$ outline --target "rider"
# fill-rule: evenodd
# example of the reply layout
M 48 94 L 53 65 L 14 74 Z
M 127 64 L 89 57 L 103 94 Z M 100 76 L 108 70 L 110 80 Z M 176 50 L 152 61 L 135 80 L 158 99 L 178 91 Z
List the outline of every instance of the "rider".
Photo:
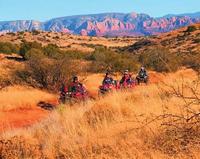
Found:
M 74 76 L 70 85 L 68 89 L 69 92 L 75 93 L 79 92 L 80 93 L 84 93 L 85 91 L 85 89 L 82 83 L 80 83 L 77 76 Z
M 62 85 L 60 89 L 60 95 L 61 97 L 65 97 L 66 94 L 68 90 L 66 86 L 64 85 L 66 84 L 62 84 Z
M 109 72 L 108 71 L 105 75 L 104 79 L 102 83 L 102 85 L 106 85 L 109 84 L 107 85 L 113 84 L 114 81 L 112 77 L 111 77 Z
M 131 84 L 132 81 L 131 76 L 131 75 L 128 70 L 125 70 L 122 78 L 120 81 L 120 83 L 121 85 L 125 83 L 127 84 Z
M 146 69 L 142 66 L 138 74 L 137 78 L 146 79 L 148 78 L 148 75 Z

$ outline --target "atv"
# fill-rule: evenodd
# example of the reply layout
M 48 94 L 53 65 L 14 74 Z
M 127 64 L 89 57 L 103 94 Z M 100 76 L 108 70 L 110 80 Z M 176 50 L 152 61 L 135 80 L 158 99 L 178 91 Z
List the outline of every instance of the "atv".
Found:
M 140 83 L 143 83 L 148 84 L 149 80 L 149 77 L 147 76 L 137 76 L 136 79 L 138 85 L 140 85 Z
M 67 90 L 68 91 L 62 92 L 60 93 L 60 97 L 59 99 L 60 103 L 64 104 L 68 103 L 71 104 L 87 100 L 88 98 L 88 94 L 85 88 L 80 88 L 82 89 L 79 89 L 75 91 L 71 92 Z
M 116 80 L 111 83 L 109 84 L 104 84 L 100 86 L 99 87 L 99 94 L 101 95 L 108 94 L 106 93 L 111 92 L 115 90 L 118 90 L 120 87 L 117 81 Z
M 130 89 L 131 87 L 131 89 L 135 87 L 136 83 L 135 80 L 132 80 L 128 82 L 124 81 L 123 83 L 120 83 L 120 89 Z

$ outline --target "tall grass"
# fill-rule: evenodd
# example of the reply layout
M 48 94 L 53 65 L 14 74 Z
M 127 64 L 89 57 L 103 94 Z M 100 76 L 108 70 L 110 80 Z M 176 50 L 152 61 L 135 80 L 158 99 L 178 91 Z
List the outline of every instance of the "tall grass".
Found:
M 0 92 L 0 111 L 7 111 L 16 109 L 20 109 L 20 108 L 24 109 L 28 109 L 35 108 L 39 102 L 44 101 L 53 100 L 51 99 L 56 99 L 56 96 L 52 94 L 35 89 L 22 87 L 23 86 L 16 86 L 12 87 L 9 87 L 5 89 Z
M 183 78 L 187 85 L 193 85 L 193 79 L 186 74 L 182 79 L 182 72 L 178 72 L 175 77 L 174 73 L 167 76 L 168 85 L 162 84 L 150 84 L 152 85 L 138 87 L 133 90 L 114 92 L 106 96 L 94 101 L 88 101 L 84 103 L 75 104 L 73 107 L 66 105 L 62 105 L 54 111 L 51 114 L 46 120 L 29 128 L 5 133 L 1 135 L 0 150 L 0 158 L 47 158 L 51 159 L 56 158 L 104 158 L 108 159 L 115 158 L 185 158 L 189 157 L 198 158 L 199 154 L 198 146 L 190 146 L 189 152 L 187 148 L 179 151 L 171 151 L 171 149 L 181 147 L 182 142 L 175 142 L 180 139 L 172 137 L 179 133 L 178 129 L 173 136 L 168 134 L 165 128 L 163 130 L 162 126 L 164 119 L 159 117 L 166 113 L 175 114 L 179 114 L 184 103 L 184 101 L 180 98 L 167 93 L 170 92 L 170 85 L 175 86 L 183 84 Z M 191 107 L 196 109 L 197 105 L 192 104 Z M 191 95 L 187 90 L 183 90 L 187 93 Z M 197 135 L 196 140 L 200 139 Z

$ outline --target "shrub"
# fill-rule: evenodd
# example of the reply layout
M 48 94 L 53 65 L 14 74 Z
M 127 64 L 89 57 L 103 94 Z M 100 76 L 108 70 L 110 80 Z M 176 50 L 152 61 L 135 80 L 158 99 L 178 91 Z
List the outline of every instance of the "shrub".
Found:
M 29 42 L 25 41 L 21 44 L 19 54 L 26 60 L 27 60 L 26 57 L 26 53 L 30 50 L 34 48 L 40 50 L 42 50 L 42 44 L 35 42 Z
M 63 57 L 64 56 L 62 51 L 61 51 L 57 45 L 53 44 L 49 44 L 43 48 L 44 52 L 44 54 L 48 57 L 56 59 L 59 59 Z
M 66 56 L 64 57 L 67 57 L 71 59 L 80 59 L 87 60 L 88 58 L 88 57 L 92 54 L 83 52 L 76 50 L 77 51 L 73 51 L 67 50 L 69 51 L 65 51 L 64 55 Z
M 200 42 L 200 38 L 196 38 L 198 39 L 193 39 L 193 42 L 199 44 Z
M 31 57 L 29 61 L 26 64 L 24 69 L 19 71 L 15 72 L 16 79 L 20 80 L 18 81 L 23 81 L 28 84 L 34 87 L 42 88 L 47 89 L 51 91 L 57 91 L 60 87 L 61 84 L 71 79 L 71 76 L 78 73 L 79 69 L 77 65 L 70 60 L 69 59 L 55 60 L 56 59 L 43 58 L 39 59 L 34 57 Z
M 15 33 L 11 32 L 7 33 L 8 35 L 15 36 Z
M 36 30 L 32 30 L 32 34 L 35 35 L 41 34 L 40 33 L 40 31 Z
M 163 47 L 159 47 L 159 46 L 157 47 L 153 47 L 148 50 L 143 52 L 139 57 L 139 62 L 140 60 L 141 64 L 148 68 L 152 69 L 159 72 L 167 72 L 176 71 L 179 67 L 181 64 L 180 60 L 182 59 L 176 55 L 170 52 L 169 49 Z
M 0 75 L 0 90 L 6 87 L 11 85 L 13 81 L 9 79 L 9 78 L 2 75 Z
M 128 47 L 127 51 L 131 52 L 139 50 L 144 47 L 147 46 L 152 46 L 156 44 L 156 43 L 150 40 L 144 39 L 141 40 Z
M 59 36 L 55 36 L 55 37 L 52 38 L 54 39 L 60 39 L 60 37 Z
M 8 42 L 0 42 L 0 52 L 3 53 L 7 54 L 18 53 L 19 51 L 19 47 L 18 46 Z
M 184 55 L 183 57 L 182 64 L 187 67 L 193 68 L 195 70 L 200 71 L 200 62 L 199 64 L 200 58 L 200 50 L 199 50 L 195 52 L 192 52 L 189 54 Z
M 186 158 L 192 158 L 191 150 L 195 148 L 199 148 L 200 143 L 196 141 L 200 141 L 200 133 L 199 129 L 200 125 L 200 112 L 198 108 L 200 104 L 199 99 L 199 93 L 200 89 L 199 84 L 199 80 L 198 76 L 197 79 L 192 81 L 191 83 L 187 82 L 183 82 L 184 80 L 180 83 L 176 83 L 177 86 L 169 86 L 167 90 L 163 92 L 171 98 L 176 98 L 176 101 L 180 100 L 184 102 L 178 108 L 182 111 L 177 111 L 173 113 L 167 107 L 163 109 L 163 114 L 158 117 L 157 115 L 157 120 L 161 120 L 162 125 L 158 131 L 156 131 L 160 133 L 155 133 L 153 137 L 153 147 L 160 151 L 173 156 L 177 155 L 181 153 L 183 154 L 185 153 L 191 155 Z
M 19 35 L 24 35 L 25 32 L 23 31 L 18 32 Z
M 186 32 L 193 32 L 197 30 L 198 28 L 195 26 L 188 26 Z
M 45 57 L 44 52 L 41 50 L 34 48 L 32 48 L 28 51 L 27 52 L 25 55 L 25 59 L 29 60 L 29 59 L 33 58 L 37 58 L 40 59 Z
M 128 69 L 131 71 L 134 71 L 138 69 L 138 65 L 139 65 L 135 58 L 132 55 L 128 54 L 123 54 L 117 53 L 107 49 L 103 48 L 99 48 L 95 50 L 95 52 L 91 54 L 88 58 L 88 60 L 91 60 L 92 62 L 90 69 L 91 72 L 101 72 L 107 70 L 108 68 L 113 70 L 114 71 L 118 72 L 123 70 Z
M 88 54 L 78 51 L 64 51 L 60 49 L 57 45 L 53 44 L 48 44 L 47 46 L 41 47 L 43 46 L 39 43 L 35 42 L 28 42 L 24 41 L 21 45 L 20 51 L 20 55 L 26 60 L 27 60 L 31 57 L 29 56 L 33 56 L 37 55 L 38 58 L 40 58 L 44 56 L 49 57 L 47 58 L 58 59 L 56 60 L 62 59 L 66 57 L 70 59 L 86 59 L 88 55 Z

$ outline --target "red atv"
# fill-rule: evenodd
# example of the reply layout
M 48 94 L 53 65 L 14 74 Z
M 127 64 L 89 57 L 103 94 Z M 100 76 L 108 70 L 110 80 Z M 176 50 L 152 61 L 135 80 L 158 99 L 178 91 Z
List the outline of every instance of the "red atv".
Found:
M 99 87 L 99 94 L 105 94 L 112 91 L 117 90 L 120 88 L 120 87 L 117 81 L 115 79 L 113 82 L 108 84 L 109 83 L 105 84 L 104 84 L 100 86 Z
M 59 101 L 61 102 L 59 103 L 65 104 L 67 102 L 71 104 L 75 102 L 86 101 L 84 100 L 88 99 L 88 94 L 85 88 L 86 87 L 80 86 L 82 87 L 78 87 L 72 91 L 69 91 L 65 86 L 64 91 L 61 91 Z
M 125 81 L 120 83 L 120 89 L 126 89 L 133 88 L 137 85 L 136 84 L 135 80 L 130 79 L 132 80 L 128 81 Z

